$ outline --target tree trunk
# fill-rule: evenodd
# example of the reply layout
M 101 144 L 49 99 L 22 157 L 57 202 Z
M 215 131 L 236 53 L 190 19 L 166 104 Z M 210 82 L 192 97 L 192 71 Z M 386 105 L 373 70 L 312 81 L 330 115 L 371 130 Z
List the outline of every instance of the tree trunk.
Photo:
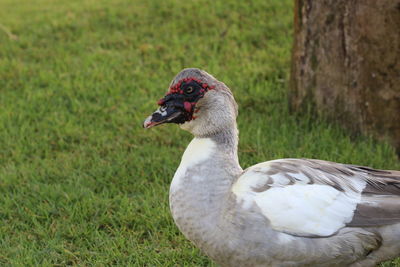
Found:
M 290 105 L 293 111 L 303 111 L 311 107 L 315 111 L 335 120 L 355 132 L 371 134 L 379 138 L 388 140 L 400 151 L 400 0 L 295 0 L 295 31 L 290 90 Z

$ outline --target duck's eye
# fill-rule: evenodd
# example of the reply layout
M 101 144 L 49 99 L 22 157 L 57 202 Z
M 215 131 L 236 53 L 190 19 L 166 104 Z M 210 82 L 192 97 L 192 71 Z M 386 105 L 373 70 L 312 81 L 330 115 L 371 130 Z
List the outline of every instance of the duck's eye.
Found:
M 186 88 L 185 91 L 186 94 L 191 94 L 194 90 L 195 89 L 191 86 L 190 86 Z

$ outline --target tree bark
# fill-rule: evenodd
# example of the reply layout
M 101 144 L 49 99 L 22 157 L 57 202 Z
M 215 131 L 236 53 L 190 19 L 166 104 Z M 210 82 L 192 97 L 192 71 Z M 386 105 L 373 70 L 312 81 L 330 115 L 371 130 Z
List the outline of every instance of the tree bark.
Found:
M 296 111 L 303 111 L 309 108 L 340 123 L 355 132 L 371 134 L 380 139 L 388 140 L 400 151 L 400 0 L 295 0 L 295 28 L 290 89 L 289 93 L 291 110 Z

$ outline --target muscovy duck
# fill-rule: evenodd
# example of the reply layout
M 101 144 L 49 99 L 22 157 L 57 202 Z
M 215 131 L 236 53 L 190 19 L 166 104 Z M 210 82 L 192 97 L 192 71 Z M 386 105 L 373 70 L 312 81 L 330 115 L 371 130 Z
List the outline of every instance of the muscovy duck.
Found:
M 173 80 L 166 95 L 158 101 L 159 108 L 145 120 L 143 126 L 148 128 L 165 123 L 175 123 L 194 135 L 183 156 L 170 187 L 170 208 L 175 222 L 182 233 L 199 248 L 221 266 L 374 266 L 380 262 L 400 256 L 400 171 L 379 170 L 367 167 L 310 159 L 280 159 L 260 163 L 244 170 L 240 167 L 237 154 L 238 132 L 236 121 L 238 109 L 232 93 L 227 86 L 206 72 L 195 68 L 189 68 L 181 71 Z

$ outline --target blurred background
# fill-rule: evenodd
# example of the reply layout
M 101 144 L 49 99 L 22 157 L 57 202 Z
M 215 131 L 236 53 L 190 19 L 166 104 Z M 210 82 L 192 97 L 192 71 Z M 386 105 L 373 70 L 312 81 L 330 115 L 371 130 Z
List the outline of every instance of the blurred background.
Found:
M 125 266 L 212 266 L 211 262 L 195 248 L 179 233 L 169 213 L 168 202 L 169 185 L 183 152 L 191 137 L 174 125 L 165 125 L 148 130 L 142 128 L 142 121 L 154 111 L 158 99 L 164 95 L 172 78 L 184 67 L 196 67 L 206 70 L 231 88 L 239 105 L 240 157 L 243 169 L 260 161 L 286 157 L 305 157 L 365 165 L 383 169 L 400 169 L 394 148 L 385 142 L 377 142 L 368 137 L 350 135 L 340 124 L 330 123 L 311 114 L 293 114 L 288 111 L 288 93 L 291 53 L 293 42 L 293 2 L 289 0 L 250 1 L 174 0 L 157 1 L 121 0 L 106 1 L 48 0 L 0 0 L 0 265 L 85 266 L 120 265 Z

